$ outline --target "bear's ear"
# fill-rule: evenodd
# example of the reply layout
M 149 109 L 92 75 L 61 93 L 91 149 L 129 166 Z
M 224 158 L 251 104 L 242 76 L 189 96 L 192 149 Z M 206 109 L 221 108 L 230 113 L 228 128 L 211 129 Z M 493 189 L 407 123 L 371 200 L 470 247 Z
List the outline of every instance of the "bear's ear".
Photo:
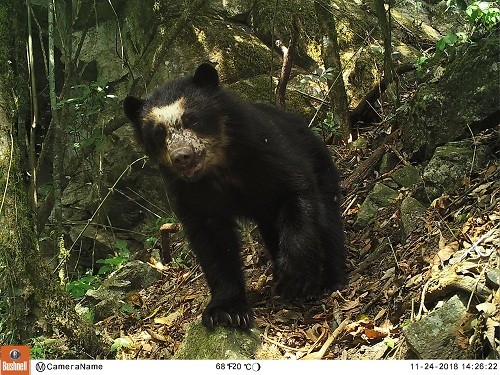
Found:
M 193 78 L 193 82 L 197 85 L 202 87 L 206 86 L 211 87 L 217 87 L 219 84 L 219 78 L 218 73 L 214 66 L 208 63 L 202 63 L 196 70 Z
M 123 102 L 123 106 L 124 112 L 126 116 L 135 126 L 139 125 L 143 107 L 143 100 L 133 96 L 127 96 Z

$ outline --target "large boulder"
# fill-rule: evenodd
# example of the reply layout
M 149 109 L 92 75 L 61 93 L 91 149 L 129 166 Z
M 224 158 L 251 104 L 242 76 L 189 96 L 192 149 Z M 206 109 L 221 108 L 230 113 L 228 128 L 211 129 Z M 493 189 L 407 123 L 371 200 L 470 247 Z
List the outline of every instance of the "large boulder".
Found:
M 472 131 L 497 124 L 500 113 L 500 88 L 498 80 L 500 45 L 497 34 L 493 33 L 489 38 L 482 39 L 472 44 L 465 44 L 458 47 L 453 59 L 439 79 L 430 80 L 420 86 L 407 107 L 400 116 L 400 121 L 403 126 L 404 147 L 411 153 L 416 153 L 424 159 L 428 159 L 433 153 L 436 147 L 469 135 Z

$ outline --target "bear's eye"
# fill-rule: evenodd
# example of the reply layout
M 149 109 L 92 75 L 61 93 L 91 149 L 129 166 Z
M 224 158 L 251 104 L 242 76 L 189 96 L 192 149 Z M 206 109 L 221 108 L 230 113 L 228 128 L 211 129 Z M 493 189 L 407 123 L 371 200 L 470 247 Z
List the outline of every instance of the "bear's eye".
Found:
M 196 115 L 192 113 L 184 113 L 181 117 L 182 122 L 184 127 L 191 127 L 197 125 L 198 121 L 198 119 Z
M 166 134 L 166 130 L 164 126 L 162 125 L 157 125 L 154 127 L 153 134 L 153 138 L 154 138 L 156 142 L 163 143 L 165 140 Z

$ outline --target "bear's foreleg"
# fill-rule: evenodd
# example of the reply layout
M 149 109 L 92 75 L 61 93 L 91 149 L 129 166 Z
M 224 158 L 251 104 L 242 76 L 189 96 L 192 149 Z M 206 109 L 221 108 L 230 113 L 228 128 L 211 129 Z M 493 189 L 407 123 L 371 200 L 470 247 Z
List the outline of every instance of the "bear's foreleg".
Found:
M 202 324 L 208 328 L 212 328 L 216 325 L 228 326 L 246 329 L 251 327 L 253 323 L 253 313 L 246 297 L 240 252 L 240 243 L 234 222 L 230 220 L 207 218 L 197 215 L 193 221 L 194 215 L 190 215 L 191 219 L 183 222 L 186 231 L 192 248 L 205 275 L 211 292 L 211 300 L 202 314 Z

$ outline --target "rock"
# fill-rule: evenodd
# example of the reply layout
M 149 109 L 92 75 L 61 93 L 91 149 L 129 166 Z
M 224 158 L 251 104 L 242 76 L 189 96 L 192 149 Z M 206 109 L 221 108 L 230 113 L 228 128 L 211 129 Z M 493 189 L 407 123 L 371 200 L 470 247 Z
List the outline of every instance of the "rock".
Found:
M 403 124 L 403 136 L 405 149 L 412 153 L 417 153 L 426 161 L 432 154 L 436 147 L 470 134 L 471 129 L 476 129 L 485 126 L 494 126 L 494 118 L 498 119 L 500 109 L 498 81 L 492 77 L 498 77 L 498 56 L 500 52 L 500 46 L 496 33 L 491 36 L 481 39 L 474 44 L 462 44 L 455 52 L 455 57 L 448 66 L 440 79 L 427 82 L 421 85 L 405 110 L 401 112 L 401 117 L 399 122 Z M 484 121 L 492 123 L 485 125 Z
M 361 136 L 352 142 L 348 144 L 349 149 L 359 151 L 365 151 L 368 147 L 368 141 L 366 137 L 362 136 Z
M 79 303 L 77 303 L 76 307 L 75 305 L 75 310 L 78 315 L 87 322 L 91 324 L 95 323 L 94 322 L 94 313 L 93 309 L 87 306 L 85 306 Z
M 469 147 L 463 142 L 451 142 L 443 146 L 437 147 L 431 159 L 425 168 L 423 174 L 423 178 L 425 186 L 425 191 L 429 200 L 431 201 L 443 195 L 452 193 L 461 186 L 465 177 L 476 167 L 481 165 L 487 152 L 484 146 L 480 146 L 475 149 Z
M 249 101 L 269 104 L 274 102 L 275 98 L 274 92 L 275 88 L 276 80 L 271 81 L 268 74 L 263 74 L 247 79 L 241 80 L 229 85 L 230 89 L 238 94 L 242 98 Z M 316 111 L 315 107 L 311 103 L 307 98 L 300 94 L 294 80 L 291 80 L 287 86 L 291 90 L 287 92 L 285 105 L 287 109 L 308 119 L 313 117 Z
M 274 52 L 266 46 L 260 39 L 253 35 L 252 31 L 249 27 L 239 24 L 231 24 L 220 20 L 200 17 L 196 22 L 193 29 L 196 37 L 195 44 L 202 48 L 209 61 L 217 65 L 217 69 L 223 82 L 227 84 L 259 75 L 269 73 L 269 60 Z M 188 45 L 184 45 L 184 49 L 193 48 Z M 280 57 L 275 55 L 275 59 L 279 61 Z M 200 62 L 204 59 L 200 56 Z M 193 74 L 190 70 L 189 74 Z
M 242 23 L 246 22 L 251 11 L 254 6 L 255 0 L 211 0 L 210 3 L 210 8 L 214 10 L 216 14 L 220 14 L 224 15 L 227 19 L 238 22 Z
M 420 359 L 462 359 L 465 355 L 464 351 L 457 346 L 456 339 L 457 331 L 459 327 L 461 319 L 466 312 L 466 306 L 456 294 L 447 301 L 439 308 L 433 311 L 421 320 L 410 324 L 403 328 L 403 333 L 410 348 Z
M 70 227 L 69 234 L 70 243 L 78 242 L 77 243 L 78 252 L 72 252 L 75 254 L 70 254 L 69 263 L 70 265 L 77 264 L 81 267 L 87 267 L 92 268 L 96 259 L 103 259 L 114 252 L 115 248 L 115 244 L 111 236 L 107 234 L 98 227 L 88 226 L 86 229 L 84 224 L 77 224 Z
M 495 268 L 491 269 L 487 269 L 485 274 L 486 280 L 486 286 L 493 289 L 498 289 L 500 286 L 500 269 L 498 268 Z
M 115 298 L 109 298 L 101 301 L 96 304 L 94 308 L 94 318 L 96 323 L 116 314 L 120 311 L 120 307 L 125 303 L 119 299 Z
M 407 188 L 411 188 L 416 185 L 422 182 L 422 178 L 421 178 L 419 169 L 416 167 L 411 165 L 407 165 L 391 173 L 390 177 L 401 187 Z
M 148 264 L 138 260 L 134 260 L 129 262 L 119 269 L 110 274 L 96 290 L 87 290 L 86 295 L 96 302 L 95 311 L 95 320 L 99 321 L 116 313 L 123 303 L 126 294 L 135 291 L 146 288 L 161 278 L 161 273 L 157 270 Z
M 108 278 L 104 280 L 101 286 L 103 288 L 119 288 L 124 293 L 143 289 L 148 287 L 157 281 L 161 278 L 161 273 L 155 268 L 150 265 L 139 260 L 135 260 L 127 263 L 122 267 L 110 274 Z
M 377 183 L 372 190 L 368 195 L 362 204 L 359 212 L 358 213 L 356 221 L 354 225 L 359 228 L 363 226 L 369 225 L 371 221 L 375 218 L 380 208 L 387 207 L 394 203 L 398 195 L 398 193 L 394 190 L 381 183 Z
M 401 203 L 400 211 L 401 217 L 402 236 L 404 240 L 417 228 L 423 223 L 419 219 L 424 215 L 426 210 L 424 206 L 417 200 L 414 197 L 406 196 Z
M 261 343 L 258 330 L 254 329 L 247 331 L 221 327 L 217 327 L 213 330 L 208 330 L 199 322 L 194 322 L 188 327 L 185 338 L 181 346 L 174 356 L 175 359 L 203 359 L 234 360 L 255 359 L 257 352 L 261 347 Z
M 384 174 L 389 172 L 394 169 L 399 161 L 397 157 L 394 153 L 388 152 L 383 155 L 381 159 L 379 170 L 380 174 Z

